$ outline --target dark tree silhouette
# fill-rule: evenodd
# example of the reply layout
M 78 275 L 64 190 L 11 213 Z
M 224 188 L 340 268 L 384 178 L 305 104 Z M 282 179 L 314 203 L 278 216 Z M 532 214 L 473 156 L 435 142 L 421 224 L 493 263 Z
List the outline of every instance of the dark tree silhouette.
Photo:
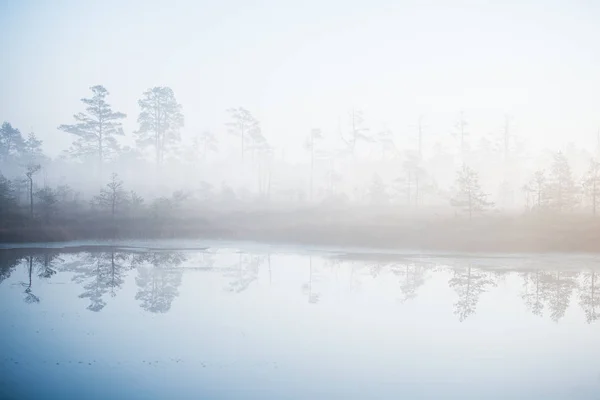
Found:
M 165 154 L 171 149 L 174 144 L 180 141 L 180 135 L 179 130 L 184 124 L 184 118 L 181 105 L 177 101 L 172 89 L 168 87 L 154 87 L 143 93 L 143 97 L 138 101 L 141 111 L 138 117 L 139 128 L 136 132 L 138 145 L 143 148 L 153 148 L 155 152 L 155 157 L 157 165 L 163 164 Z
M 475 313 L 478 301 L 481 294 L 486 292 L 490 288 L 496 286 L 495 282 L 489 274 L 483 271 L 475 269 L 470 266 L 463 268 L 457 268 L 453 270 L 454 275 L 449 282 L 449 286 L 456 290 L 458 297 L 458 301 L 454 305 L 454 314 L 458 316 L 460 322 L 463 322 L 466 318 Z
M 109 93 L 102 85 L 98 85 L 90 87 L 93 94 L 91 98 L 84 98 L 80 100 L 87 106 L 85 112 L 81 112 L 74 115 L 76 123 L 72 125 L 60 125 L 58 129 L 74 135 L 77 137 L 69 151 L 72 156 L 79 158 L 92 157 L 96 157 L 100 166 L 110 155 L 119 151 L 119 146 L 116 137 L 124 135 L 121 120 L 127 117 L 124 113 L 113 111 L 111 107 L 105 100 Z

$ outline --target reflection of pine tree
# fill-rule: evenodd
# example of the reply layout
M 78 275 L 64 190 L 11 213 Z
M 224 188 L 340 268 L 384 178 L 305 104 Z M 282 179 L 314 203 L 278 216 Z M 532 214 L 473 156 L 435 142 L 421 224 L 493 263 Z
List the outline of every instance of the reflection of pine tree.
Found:
M 87 253 L 80 262 L 75 264 L 73 270 L 74 274 L 73 281 L 83 285 L 84 292 L 78 297 L 90 299 L 90 303 L 86 309 L 96 312 L 101 311 L 107 304 L 103 297 L 108 293 L 111 297 L 115 297 L 117 290 L 121 288 L 127 273 L 133 266 L 133 256 L 127 254 L 122 252 L 117 252 L 113 251 L 100 253 Z
M 597 308 L 600 303 L 600 291 L 595 287 L 597 286 L 599 277 L 597 271 L 592 270 L 583 274 L 583 283 L 579 289 L 579 293 L 580 305 L 584 311 L 587 323 L 590 323 L 598 319 L 598 313 Z
M 141 301 L 141 306 L 144 310 L 156 313 L 165 313 L 169 311 L 173 300 L 178 296 L 178 289 L 182 280 L 182 271 L 179 267 L 186 259 L 184 255 L 180 253 L 153 252 L 138 256 L 137 263 L 147 264 L 139 267 L 136 279 L 136 283 L 138 287 L 138 291 L 135 298 Z
M 543 285 L 545 290 L 544 297 L 546 299 L 551 319 L 556 322 L 557 322 L 564 316 L 569 304 L 572 293 L 576 285 L 575 279 L 578 273 L 561 271 L 550 273 L 543 274 Z
M 540 271 L 536 271 L 534 272 L 528 272 L 522 273 L 524 293 L 521 296 L 529 310 L 536 316 L 542 316 L 544 307 L 543 298 L 543 283 L 541 282 L 541 278 L 544 273 Z
M 233 272 L 228 274 L 232 279 L 229 285 L 229 291 L 239 293 L 247 289 L 251 283 L 257 280 L 259 271 L 261 264 L 265 261 L 265 257 L 254 255 L 245 255 L 240 252 L 237 268 L 234 269 Z
M 25 288 L 25 296 L 24 301 L 30 304 L 35 303 L 39 303 L 40 299 L 32 291 L 32 284 L 33 262 L 33 256 L 27 256 L 28 264 L 28 283 L 21 283 Z
M 482 271 L 474 269 L 469 266 L 466 268 L 454 269 L 454 275 L 449 282 L 449 286 L 455 289 L 459 297 L 458 302 L 454 304 L 455 312 L 461 322 L 465 320 L 469 316 L 475 313 L 477 304 L 479 300 L 480 295 L 485 292 L 491 287 L 496 285 L 489 275 Z
M 302 285 L 302 293 L 307 296 L 309 304 L 315 304 L 319 302 L 320 298 L 320 294 L 313 290 L 314 273 L 312 260 L 312 256 L 309 256 L 309 277 L 308 281 Z
M 404 269 L 394 269 L 394 274 L 402 277 L 400 283 L 400 289 L 403 295 L 402 302 L 414 299 L 417 295 L 417 291 L 425 282 L 425 275 L 426 269 L 424 266 L 413 264 L 406 264 Z
M 102 310 L 106 304 L 102 297 L 107 291 L 108 272 L 103 261 L 104 253 L 88 253 L 81 262 L 77 265 L 73 279 L 77 284 L 83 284 L 84 292 L 78 296 L 81 298 L 88 298 L 91 302 L 86 309 L 96 312 Z

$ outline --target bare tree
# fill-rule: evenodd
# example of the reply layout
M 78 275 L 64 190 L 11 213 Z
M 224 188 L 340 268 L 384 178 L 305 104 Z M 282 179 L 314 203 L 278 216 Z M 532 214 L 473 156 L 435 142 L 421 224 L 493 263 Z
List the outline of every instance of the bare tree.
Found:
M 58 129 L 74 135 L 78 138 L 73 144 L 69 152 L 72 156 L 77 157 L 96 156 L 100 166 L 111 152 L 118 152 L 119 146 L 115 136 L 124 136 L 121 120 L 125 118 L 126 114 L 119 112 L 114 112 L 109 104 L 105 100 L 109 93 L 102 85 L 97 85 L 90 88 L 93 93 L 92 98 L 80 100 L 87 106 L 85 112 L 81 112 L 74 115 L 76 123 L 72 125 L 60 125 Z
M 184 118 L 181 105 L 176 100 L 173 90 L 168 87 L 154 87 L 143 93 L 143 97 L 138 101 L 141 111 L 138 117 L 139 128 L 136 132 L 138 145 L 142 147 L 153 147 L 155 152 L 156 162 L 158 166 L 164 162 L 164 156 L 172 147 L 176 143 L 180 141 L 180 135 L 179 130 L 184 126 Z
M 487 201 L 487 195 L 481 189 L 479 182 L 478 174 L 473 170 L 464 164 L 462 168 L 458 173 L 456 181 L 456 194 L 451 200 L 452 205 L 468 213 L 470 220 L 475 212 L 482 212 L 494 205 L 493 202 Z

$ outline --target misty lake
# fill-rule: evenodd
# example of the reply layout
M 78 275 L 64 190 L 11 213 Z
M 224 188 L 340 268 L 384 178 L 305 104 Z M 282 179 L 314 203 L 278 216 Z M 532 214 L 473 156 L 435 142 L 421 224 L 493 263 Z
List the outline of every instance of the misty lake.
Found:
M 54 245 L 0 250 L 0 399 L 151 399 L 155 398 L 238 399 L 600 399 L 600 258 L 586 255 L 503 255 L 396 254 L 371 251 L 284 247 L 241 243 L 209 243 L 158 242 L 153 244 L 128 243 L 111 246 Z

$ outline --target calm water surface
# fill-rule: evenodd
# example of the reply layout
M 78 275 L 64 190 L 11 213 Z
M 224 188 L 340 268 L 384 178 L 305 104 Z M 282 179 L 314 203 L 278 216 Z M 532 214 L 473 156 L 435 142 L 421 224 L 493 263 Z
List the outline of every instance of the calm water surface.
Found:
M 486 256 L 398 255 L 367 253 L 216 245 L 202 250 L 169 248 L 158 250 L 136 248 L 36 249 L 0 250 L 0 399 L 152 399 L 156 398 L 251 399 L 600 399 L 600 259 L 589 256 Z

